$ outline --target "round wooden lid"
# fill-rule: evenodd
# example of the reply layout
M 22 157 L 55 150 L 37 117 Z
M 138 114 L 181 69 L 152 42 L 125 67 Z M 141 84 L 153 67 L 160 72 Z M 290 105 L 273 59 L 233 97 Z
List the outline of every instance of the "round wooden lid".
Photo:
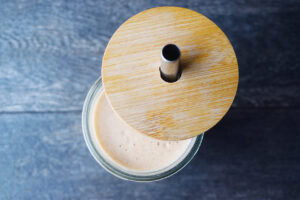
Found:
M 192 10 L 178 7 L 158 7 L 141 12 L 129 19 L 119 27 L 110 40 L 105 51 L 102 64 L 102 78 L 107 98 L 115 111 L 129 125 L 140 132 L 159 139 L 168 140 L 180 140 L 196 136 L 206 131 L 215 125 L 226 113 L 230 107 L 236 94 L 238 82 L 238 63 L 232 45 L 221 29 L 206 17 Z M 160 54 L 163 47 L 168 43 L 176 44 L 181 51 L 180 66 L 182 70 L 182 75 L 178 81 L 171 83 L 162 80 L 159 69 L 161 62 Z

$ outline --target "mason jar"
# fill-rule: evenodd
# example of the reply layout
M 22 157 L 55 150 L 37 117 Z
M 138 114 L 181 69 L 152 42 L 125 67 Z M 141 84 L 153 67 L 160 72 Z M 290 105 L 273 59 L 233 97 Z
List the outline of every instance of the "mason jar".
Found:
M 89 91 L 86 98 L 83 106 L 82 117 L 82 123 L 83 135 L 88 148 L 90 152 L 96 161 L 106 170 L 110 173 L 122 179 L 134 181 L 143 182 L 155 181 L 163 179 L 173 175 L 185 167 L 193 158 L 196 154 L 201 144 L 204 134 L 204 133 L 196 137 L 192 138 L 185 151 L 177 160 L 171 163 L 167 166 L 163 168 L 153 171 L 138 171 L 125 168 L 113 161 L 105 152 L 101 146 L 99 142 L 94 129 L 93 128 L 93 117 L 95 109 L 99 96 L 103 91 L 102 81 L 101 76 L 93 85 Z

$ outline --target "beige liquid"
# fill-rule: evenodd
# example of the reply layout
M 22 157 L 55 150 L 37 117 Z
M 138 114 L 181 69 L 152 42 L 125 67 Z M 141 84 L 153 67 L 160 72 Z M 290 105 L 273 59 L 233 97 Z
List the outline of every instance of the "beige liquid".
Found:
M 143 171 L 153 171 L 161 169 L 168 166 L 176 161 L 185 153 L 191 142 L 191 139 L 180 141 L 162 141 L 142 134 L 130 127 L 118 117 L 112 109 L 103 92 L 102 92 L 94 110 L 94 127 L 97 138 L 102 149 L 112 161 L 130 170 Z

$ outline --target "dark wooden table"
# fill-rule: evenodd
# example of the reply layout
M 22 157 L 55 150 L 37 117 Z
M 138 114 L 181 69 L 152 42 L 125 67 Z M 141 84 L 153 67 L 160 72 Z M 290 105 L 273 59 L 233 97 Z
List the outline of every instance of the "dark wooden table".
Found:
M 300 4 L 299 0 L 231 1 L 224 0 L 148 1 L 121 0 L 117 1 L 39 1 L 12 1 L 0 0 L 0 199 L 152 199 L 245 199 L 249 200 L 300 199 Z M 109 174 L 96 163 L 88 151 L 82 136 L 81 125 L 81 111 L 83 102 L 88 89 L 100 75 L 102 54 L 110 37 L 120 24 L 133 15 L 148 8 L 168 5 L 187 7 L 206 15 L 222 28 L 232 42 L 238 58 L 240 70 L 240 82 L 237 96 L 230 111 L 218 125 L 206 133 L 203 144 L 194 160 L 183 170 L 176 175 L 163 181 L 148 183 L 137 183 L 120 180 Z

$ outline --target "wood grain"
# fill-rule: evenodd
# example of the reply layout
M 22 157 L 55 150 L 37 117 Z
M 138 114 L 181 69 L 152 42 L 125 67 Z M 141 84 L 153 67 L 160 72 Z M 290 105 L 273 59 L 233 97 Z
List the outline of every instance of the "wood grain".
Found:
M 105 200 L 120 199 L 128 200 L 137 199 L 153 200 L 170 199 L 210 199 L 214 200 L 223 199 L 237 200 L 244 199 L 248 200 L 293 199 L 298 199 L 300 192 L 300 159 L 299 155 L 300 141 L 299 110 L 255 110 L 249 111 L 233 109 L 220 123 L 212 129 L 210 134 L 206 134 L 198 153 L 189 165 L 177 174 L 165 180 L 145 184 L 123 181 L 106 172 L 93 158 L 89 152 L 82 137 L 80 112 L 58 113 L 40 113 L 0 114 L 0 192 L 0 199 L 87 199 L 101 199 Z
M 96 79 L 100 76 L 102 55 L 109 39 L 117 28 L 127 19 L 140 11 L 157 6 L 179 6 L 189 8 L 201 13 L 213 20 L 226 34 L 234 47 L 238 59 L 240 76 L 239 89 L 232 107 L 246 108 L 261 107 L 300 107 L 300 59 L 299 55 L 300 49 L 299 41 L 300 29 L 300 3 L 294 0 L 282 1 L 278 0 L 254 1 L 243 2 L 222 0 L 202 1 L 193 0 L 179 1 L 172 0 L 162 1 L 155 0 L 149 1 L 121 0 L 117 2 L 113 1 L 84 1 L 75 0 L 71 2 L 58 0 L 30 1 L 0 1 L 0 112 L 47 111 L 66 111 L 81 110 L 84 99 L 89 88 Z
M 300 105 L 300 58 L 299 54 L 300 50 L 300 2 L 296 0 L 233 1 L 223 0 L 181 0 L 150 0 L 140 1 L 132 0 L 70 1 L 54 0 L 32 1 L 14 1 L 0 0 L 0 184 L 0 199 L 127 199 L 199 199 L 216 200 L 220 199 L 241 200 L 299 199 L 300 193 L 299 127 Z M 88 89 L 100 75 L 102 55 L 109 39 L 118 26 L 131 16 L 143 10 L 158 6 L 180 6 L 192 9 L 209 17 L 225 32 L 236 50 L 240 73 L 239 89 L 233 107 L 223 120 L 207 134 L 197 155 L 187 167 L 171 178 L 158 182 L 146 184 L 125 182 L 114 177 L 97 164 L 88 151 L 82 137 L 80 124 L 82 104 Z
M 238 66 L 234 51 L 228 39 L 218 26 L 204 16 L 194 11 L 178 7 L 159 7 L 144 11 L 134 16 L 121 25 L 111 38 L 103 56 L 102 67 L 102 78 L 105 91 L 113 108 L 124 121 L 138 131 L 156 138 L 167 140 L 177 140 L 190 138 L 205 132 L 213 126 L 225 115 L 232 103 L 237 90 L 238 78 Z M 168 44 L 176 44 L 181 50 L 180 64 L 182 71 L 181 77 L 177 82 L 171 83 L 166 82 L 160 77 L 159 70 L 161 49 Z

